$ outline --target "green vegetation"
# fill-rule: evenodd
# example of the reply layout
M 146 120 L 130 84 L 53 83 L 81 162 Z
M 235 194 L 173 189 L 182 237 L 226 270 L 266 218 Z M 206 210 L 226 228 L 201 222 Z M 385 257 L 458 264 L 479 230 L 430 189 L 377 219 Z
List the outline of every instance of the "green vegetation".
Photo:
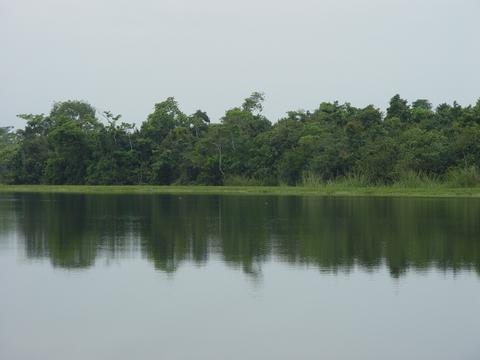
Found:
M 388 186 L 353 186 L 345 180 L 345 182 L 329 183 L 318 186 L 202 186 L 198 185 L 174 186 L 130 185 L 97 185 L 93 186 L 77 185 L 0 185 L 0 192 L 37 193 L 67 193 L 90 194 L 175 194 L 222 195 L 304 195 L 327 196 L 387 196 L 410 197 L 480 197 L 480 187 L 474 187 L 454 188 L 442 183 L 436 183 L 430 186 L 410 187 L 404 187 L 401 183 Z
M 435 110 L 427 100 L 417 100 L 410 105 L 398 95 L 393 97 L 385 115 L 373 105 L 358 109 L 349 104 L 323 103 L 313 111 L 292 111 L 273 124 L 262 113 L 263 93 L 254 93 L 240 106 L 227 110 L 220 123 L 211 123 L 207 114 L 200 109 L 190 116 L 182 112 L 173 97 L 155 105 L 154 110 L 140 126 L 120 121 L 121 116 L 106 112 L 99 114 L 86 102 L 70 101 L 56 103 L 48 115 L 19 114 L 26 122 L 25 128 L 14 132 L 9 128 L 0 128 L 0 184 L 98 185 L 205 185 L 258 186 L 299 185 L 325 192 L 354 188 L 353 192 L 370 192 L 370 187 L 380 187 L 376 192 L 406 192 L 410 188 L 425 188 L 427 192 L 453 192 L 444 188 L 480 187 L 480 100 L 473 106 L 440 104 Z M 258 191 L 299 192 L 308 190 L 283 188 L 279 190 L 254 190 Z M 459 191 L 470 194 L 474 190 Z M 218 192 L 222 190 L 204 190 Z

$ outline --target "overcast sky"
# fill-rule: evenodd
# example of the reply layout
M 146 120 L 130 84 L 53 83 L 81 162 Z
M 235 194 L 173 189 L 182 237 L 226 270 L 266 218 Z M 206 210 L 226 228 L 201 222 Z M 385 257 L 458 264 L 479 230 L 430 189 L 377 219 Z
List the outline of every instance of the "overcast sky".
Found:
M 273 122 L 289 110 L 316 108 L 321 101 L 347 101 L 358 107 L 373 104 L 384 109 L 392 95 L 399 93 L 410 101 L 427 97 L 435 104 L 456 100 L 462 104 L 474 103 L 480 96 L 480 0 L 128 0 L 0 0 L 0 125 L 22 126 L 23 122 L 14 116 L 19 113 L 47 113 L 54 102 L 70 99 L 86 100 L 99 109 L 122 114 L 125 121 L 141 123 L 152 110 L 153 104 L 173 95 L 187 114 L 201 107 L 214 119 L 221 117 L 226 109 L 238 105 L 254 90 L 266 93 L 265 113 Z

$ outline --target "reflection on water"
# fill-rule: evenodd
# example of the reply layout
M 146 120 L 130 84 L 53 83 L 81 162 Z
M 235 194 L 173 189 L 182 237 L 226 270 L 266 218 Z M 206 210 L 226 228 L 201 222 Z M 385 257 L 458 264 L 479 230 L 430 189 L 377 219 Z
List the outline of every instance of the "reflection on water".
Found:
M 480 312 L 480 240 L 480 201 L 475 199 L 430 199 L 210 196 L 0 194 L 0 359 L 82 360 L 87 359 L 206 359 L 213 360 L 276 359 L 400 360 L 409 359 L 479 359 L 478 337 Z
M 355 265 L 372 271 L 386 265 L 393 277 L 401 276 L 408 269 L 420 270 L 434 268 L 446 271 L 474 270 L 480 274 L 480 200 L 472 199 L 348 198 L 248 196 L 105 195 L 40 194 L 0 194 L 0 246 L 6 247 L 7 239 L 16 238 L 19 249 L 28 258 L 49 258 L 53 266 L 60 268 L 89 268 L 99 259 L 121 259 L 142 254 L 157 270 L 174 273 L 183 263 L 205 264 L 211 257 L 220 258 L 227 264 L 254 275 L 261 272 L 262 266 L 267 260 L 298 266 L 311 266 L 327 272 L 350 271 Z

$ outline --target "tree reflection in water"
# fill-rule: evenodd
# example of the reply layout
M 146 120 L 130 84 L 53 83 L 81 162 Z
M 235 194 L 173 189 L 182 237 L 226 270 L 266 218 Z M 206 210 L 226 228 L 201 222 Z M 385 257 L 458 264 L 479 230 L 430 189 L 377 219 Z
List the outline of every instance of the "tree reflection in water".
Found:
M 393 277 L 398 277 L 410 268 L 418 271 L 434 268 L 446 271 L 474 270 L 480 273 L 480 201 L 475 199 L 354 198 L 344 198 L 277 196 L 109 195 L 40 194 L 2 194 L 0 204 L 0 239 L 8 234 L 16 234 L 28 258 L 49 258 L 53 266 L 63 268 L 89 268 L 98 258 L 118 259 L 141 254 L 159 270 L 173 273 L 184 261 L 202 265 L 212 257 L 218 257 L 228 265 L 241 268 L 247 273 L 256 275 L 267 260 L 288 263 L 295 266 L 314 266 L 323 271 L 336 272 L 349 272 L 355 265 L 373 271 L 385 264 Z

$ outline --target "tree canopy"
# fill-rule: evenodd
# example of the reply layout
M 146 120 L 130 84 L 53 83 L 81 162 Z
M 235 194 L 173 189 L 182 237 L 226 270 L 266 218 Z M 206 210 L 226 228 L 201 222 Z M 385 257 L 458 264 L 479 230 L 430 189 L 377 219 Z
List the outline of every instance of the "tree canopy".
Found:
M 107 111 L 100 114 L 88 103 L 81 101 L 67 101 L 54 104 L 49 114 L 20 114 L 20 118 L 26 121 L 25 127 L 14 132 L 11 128 L 0 128 L 0 182 L 10 184 L 199 184 L 218 185 L 244 182 L 267 185 L 289 184 L 295 185 L 312 176 L 321 181 L 333 181 L 355 174 L 371 185 L 396 182 L 410 172 L 445 180 L 452 172 L 476 169 L 480 166 L 480 99 L 475 105 L 441 104 L 434 109 L 427 99 L 419 99 L 410 104 L 398 95 L 393 96 L 385 114 L 373 105 L 357 108 L 348 103 L 322 103 L 312 111 L 290 111 L 284 117 L 273 123 L 263 115 L 264 93 L 254 92 L 237 107 L 227 110 L 219 122 L 212 122 L 205 111 L 199 110 L 190 115 L 183 113 L 175 99 L 171 97 L 155 105 L 153 111 L 139 127 L 127 122 L 121 122 L 121 116 Z

